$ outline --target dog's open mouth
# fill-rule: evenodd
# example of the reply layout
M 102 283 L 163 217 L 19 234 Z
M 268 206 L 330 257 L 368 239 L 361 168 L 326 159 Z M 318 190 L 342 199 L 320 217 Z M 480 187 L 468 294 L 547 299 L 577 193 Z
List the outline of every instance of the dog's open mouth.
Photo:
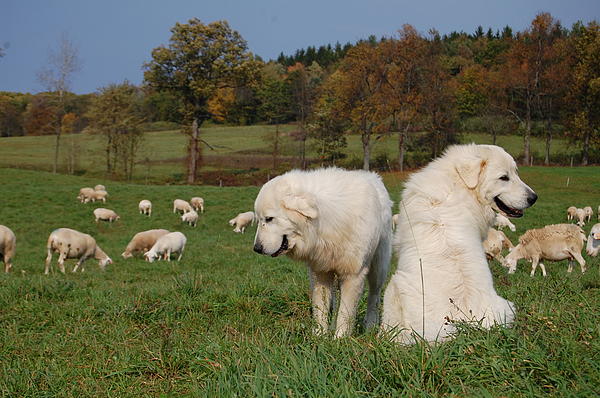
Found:
M 498 208 L 500 210 L 504 213 L 509 217 L 515 218 L 519 218 L 523 216 L 524 213 L 523 210 L 512 208 L 508 206 L 503 202 L 500 200 L 498 196 L 496 196 L 495 198 L 494 196 L 494 201 Z
M 272 256 L 270 257 L 277 257 L 288 249 L 288 242 L 287 235 L 284 235 L 282 241 L 280 248 L 274 253 L 270 255 Z

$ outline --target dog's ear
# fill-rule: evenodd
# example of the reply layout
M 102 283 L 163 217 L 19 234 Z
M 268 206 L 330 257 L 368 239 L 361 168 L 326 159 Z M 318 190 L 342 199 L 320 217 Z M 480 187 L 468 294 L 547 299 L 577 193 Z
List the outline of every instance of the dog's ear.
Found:
M 479 158 L 469 158 L 471 159 L 466 159 L 456 166 L 455 165 L 455 169 L 460 178 L 465 184 L 469 189 L 473 189 L 478 185 L 481 175 L 485 169 L 487 165 L 487 161 L 483 159 Z
M 298 194 L 296 195 L 292 194 L 284 196 L 282 202 L 284 208 L 297 212 L 308 218 L 313 219 L 317 218 L 318 214 L 316 203 L 316 199 L 311 194 L 305 193 L 303 194 Z

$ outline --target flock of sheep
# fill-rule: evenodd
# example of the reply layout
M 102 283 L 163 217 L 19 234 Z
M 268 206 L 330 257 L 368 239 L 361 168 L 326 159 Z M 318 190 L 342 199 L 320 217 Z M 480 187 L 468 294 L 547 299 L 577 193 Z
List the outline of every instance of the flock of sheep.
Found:
M 92 236 L 69 228 L 60 228 L 52 231 L 47 242 L 47 256 L 45 262 L 45 274 L 49 274 L 53 253 L 59 253 L 57 264 L 61 272 L 65 273 L 64 260 L 69 259 L 77 259 L 73 272 L 79 270 L 84 271 L 84 262 L 90 258 L 98 259 L 101 269 L 112 263 L 112 259 L 101 249 Z M 135 234 L 122 254 L 123 258 L 127 259 L 138 253 L 142 253 L 145 259 L 150 262 L 161 259 L 170 261 L 172 255 L 178 255 L 177 260 L 181 260 L 187 240 L 184 234 L 180 232 L 171 232 L 165 229 L 152 229 Z M 198 212 L 204 213 L 204 200 L 200 197 L 192 197 L 190 202 L 180 199 L 175 199 L 173 203 L 173 213 L 182 213 L 181 220 L 195 228 L 199 217 Z M 11 268 L 16 249 L 16 238 L 14 232 L 4 225 L 0 225 L 0 259 L 5 265 L 5 272 L 9 272 Z M 80 189 L 77 199 L 82 203 L 101 201 L 105 204 L 109 195 L 104 185 L 97 185 L 93 188 L 86 187 Z M 241 213 L 228 223 L 234 227 L 234 231 L 243 233 L 246 226 L 254 222 L 254 212 L 249 212 Z M 104 208 L 96 208 L 93 212 L 96 222 L 102 221 L 113 222 L 120 219 L 119 215 L 113 210 Z M 151 216 L 152 212 L 152 203 L 148 200 L 141 200 L 138 206 L 140 214 Z

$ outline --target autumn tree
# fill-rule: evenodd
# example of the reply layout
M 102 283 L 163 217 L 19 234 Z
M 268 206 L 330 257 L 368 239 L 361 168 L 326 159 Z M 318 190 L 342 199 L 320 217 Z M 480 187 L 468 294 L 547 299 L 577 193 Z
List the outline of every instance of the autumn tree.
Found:
M 56 109 L 50 95 L 44 93 L 33 96 L 30 100 L 23 115 L 23 127 L 25 135 L 47 135 L 56 133 Z
M 145 64 L 144 78 L 147 84 L 156 90 L 173 92 L 181 99 L 187 116 L 191 124 L 188 147 L 188 183 L 195 183 L 197 171 L 201 163 L 200 138 L 200 128 L 205 121 L 210 119 L 209 100 L 214 97 L 219 89 L 241 87 L 256 78 L 259 64 L 247 49 L 247 43 L 238 32 L 231 29 L 226 21 L 219 21 L 206 24 L 195 18 L 184 24 L 176 23 L 171 32 L 170 45 L 155 48 L 152 52 L 152 61 Z

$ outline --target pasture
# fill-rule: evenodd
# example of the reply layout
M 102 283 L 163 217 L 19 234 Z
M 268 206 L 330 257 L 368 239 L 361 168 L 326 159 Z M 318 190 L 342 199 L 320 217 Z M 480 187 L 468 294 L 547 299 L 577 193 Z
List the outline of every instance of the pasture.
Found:
M 285 258 L 270 258 L 252 253 L 254 226 L 244 234 L 234 234 L 227 221 L 241 211 L 251 210 L 259 187 L 168 186 L 126 184 L 95 178 L 55 175 L 38 171 L 0 169 L 0 223 L 11 228 L 17 236 L 17 252 L 11 274 L 0 274 L 0 395 L 5 396 L 67 397 L 76 396 L 187 396 L 238 397 L 291 396 L 321 397 L 440 396 L 596 396 L 600 382 L 600 258 L 586 257 L 589 271 L 582 276 L 577 267 L 568 275 L 566 263 L 546 263 L 549 277 L 529 277 L 530 266 L 521 261 L 515 274 L 510 275 L 494 261 L 491 265 L 498 293 L 516 304 L 518 311 L 514 327 L 485 331 L 469 326 L 453 341 L 435 346 L 420 344 L 408 347 L 391 344 L 357 327 L 353 337 L 339 340 L 313 336 L 306 268 Z M 564 221 L 567 206 L 600 205 L 600 168 L 559 168 L 521 167 L 521 178 L 539 193 L 539 201 L 515 222 L 518 232 L 505 231 L 513 242 L 527 229 Z M 51 275 L 43 275 L 48 233 L 59 227 L 69 227 L 91 234 L 115 262 L 100 272 L 96 260 L 87 260 L 85 273 L 62 275 L 56 268 L 56 254 Z M 182 262 L 145 262 L 140 258 L 124 260 L 119 256 L 134 233 L 155 227 L 184 232 L 189 241 Z M 196 228 L 187 227 L 172 211 L 172 199 L 203 196 L 207 207 Z M 104 183 L 110 195 L 107 204 L 80 204 L 75 198 L 80 187 Z M 96 207 L 115 209 L 122 219 L 114 224 L 95 224 L 91 211 Z M 383 176 L 395 203 L 403 182 L 397 173 Z M 152 218 L 138 215 L 137 202 L 150 198 L 154 206 Z M 359 320 L 365 313 L 364 299 L 359 309 Z

